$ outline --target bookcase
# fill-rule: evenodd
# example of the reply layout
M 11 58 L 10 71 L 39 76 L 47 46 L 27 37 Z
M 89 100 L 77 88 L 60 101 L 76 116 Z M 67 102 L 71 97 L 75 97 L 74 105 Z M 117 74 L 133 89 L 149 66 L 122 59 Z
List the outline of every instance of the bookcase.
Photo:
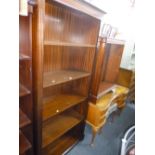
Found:
M 122 40 L 118 40 L 114 39 L 106 38 L 99 37 L 98 42 L 96 60 L 92 81 L 90 93 L 90 101 L 94 103 L 96 103 L 99 98 L 100 98 L 113 88 L 117 83 L 117 81 L 119 73 L 120 64 L 124 47 L 125 42 Z
M 33 135 L 33 103 L 32 98 L 33 100 L 32 83 L 32 20 L 33 6 L 30 4 L 24 4 L 28 6 L 26 12 L 27 10 L 27 14 L 26 16 L 21 14 L 19 14 L 19 154 L 22 155 L 32 155 L 34 154 Z M 22 1 L 19 2 L 22 3 Z
M 33 26 L 32 30 L 33 34 L 33 57 L 33 75 L 34 109 L 34 113 L 35 119 L 34 123 L 35 137 L 35 150 L 37 155 L 60 155 L 78 141 L 83 139 L 84 135 L 85 120 L 86 116 L 90 83 L 92 73 L 95 54 L 100 25 L 100 20 L 97 16 L 105 13 L 89 5 L 87 7 L 87 13 L 85 12 L 86 8 L 80 1 L 44 0 L 38 0 L 38 5 L 34 8 L 33 19 Z

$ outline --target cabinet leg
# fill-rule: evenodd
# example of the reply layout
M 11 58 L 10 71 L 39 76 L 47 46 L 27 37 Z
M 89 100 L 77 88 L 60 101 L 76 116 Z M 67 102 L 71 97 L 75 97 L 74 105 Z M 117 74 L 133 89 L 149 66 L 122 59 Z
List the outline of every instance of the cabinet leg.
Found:
M 109 122 L 111 125 L 114 121 L 114 117 L 115 119 L 116 112 L 115 111 L 111 113 L 109 118 Z
M 100 135 L 102 132 L 102 130 L 103 126 L 101 127 L 100 128 L 98 132 Z
M 118 115 L 120 116 L 123 110 L 123 106 L 122 108 L 119 108 Z
M 124 108 L 125 107 L 125 103 L 123 101 L 122 103 L 118 105 L 118 107 L 120 111 L 120 114 L 121 112 Z
M 94 145 L 94 141 L 98 130 L 92 127 L 92 137 L 90 145 L 93 147 Z

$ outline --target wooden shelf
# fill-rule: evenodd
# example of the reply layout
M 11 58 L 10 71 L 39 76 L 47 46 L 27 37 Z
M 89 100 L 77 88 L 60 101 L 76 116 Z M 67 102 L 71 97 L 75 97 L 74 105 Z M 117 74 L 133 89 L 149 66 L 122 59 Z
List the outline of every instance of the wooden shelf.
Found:
M 109 44 L 113 44 L 124 45 L 125 43 L 125 41 L 123 40 L 112 38 L 100 38 L 104 40 L 102 41 Z
M 43 151 L 43 155 L 51 154 L 55 155 L 56 154 L 63 154 L 62 150 L 63 149 L 61 148 L 66 149 L 66 153 L 68 148 L 71 149 L 70 147 L 74 147 L 72 146 L 77 143 L 79 140 L 78 138 L 71 137 L 67 136 L 69 137 L 66 137 L 62 139 L 60 139 L 58 144 L 53 148 L 48 151 L 44 152 Z
M 58 42 L 54 41 L 44 41 L 44 45 L 48 45 L 59 46 L 69 46 L 82 47 L 91 47 L 95 48 L 97 46 L 95 45 L 89 44 L 75 43 L 66 42 L 56 41 Z
M 43 130 L 42 139 L 43 141 L 42 146 L 43 148 L 50 144 L 51 143 L 64 134 L 69 130 L 75 126 L 83 120 L 81 119 L 83 119 L 81 115 L 80 115 L 76 112 L 72 110 L 73 111 L 69 111 L 65 113 L 58 115 L 45 123 L 44 122 Z
M 19 110 L 19 118 L 20 128 L 21 128 L 27 125 L 31 124 L 31 121 L 24 112 L 20 109 Z
M 61 95 L 57 95 L 52 97 L 46 98 L 44 99 L 43 110 L 43 121 L 59 113 L 64 111 L 69 108 L 76 105 L 77 104 L 85 100 L 86 98 L 86 97 L 78 95 L 68 94 L 59 94 Z
M 101 82 L 100 84 L 98 93 L 97 98 L 99 98 L 103 96 L 105 94 L 111 90 L 115 87 L 115 84 L 107 82 Z
M 30 90 L 29 90 L 24 86 L 25 85 L 19 84 L 19 95 L 20 97 L 25 96 L 31 93 Z
M 107 43 L 112 44 L 124 45 L 125 43 L 125 41 L 123 40 L 121 40 L 109 38 L 106 40 Z
M 20 154 L 24 154 L 25 152 L 31 148 L 31 144 L 20 130 L 19 133 L 19 152 Z
M 74 144 L 76 144 L 78 142 L 80 137 L 78 136 L 78 132 L 81 132 L 77 130 L 73 131 L 75 130 L 71 130 L 64 135 L 57 139 L 52 146 L 51 148 L 50 146 L 44 149 L 43 150 L 43 155 L 52 154 L 52 155 L 59 154 L 65 154 L 64 152 L 64 150 L 66 150 L 65 153 L 66 152 L 72 148 Z
M 31 57 L 27 55 L 21 54 L 19 56 L 19 60 L 31 60 Z
M 59 70 L 61 71 L 57 71 L 44 73 L 44 77 L 43 86 L 44 88 L 55 85 L 63 83 L 70 81 L 71 81 L 82 78 L 90 76 L 90 73 L 86 72 L 79 71 L 69 70 Z

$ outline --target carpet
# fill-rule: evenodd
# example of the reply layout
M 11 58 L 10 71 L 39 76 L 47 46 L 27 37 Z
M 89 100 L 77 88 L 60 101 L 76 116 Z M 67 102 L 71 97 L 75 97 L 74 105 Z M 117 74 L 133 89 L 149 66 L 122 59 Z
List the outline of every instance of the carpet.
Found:
M 67 151 L 66 155 L 120 155 L 121 141 L 126 130 L 130 127 L 135 124 L 135 109 L 133 104 L 129 104 L 129 102 L 122 111 L 120 115 L 119 116 L 115 116 L 113 121 L 111 123 L 111 117 L 113 116 L 110 116 L 102 130 L 101 134 L 97 134 L 96 139 L 95 137 L 94 147 L 91 147 L 89 144 L 91 140 L 92 135 L 91 132 L 91 127 L 88 125 L 86 125 L 85 130 L 85 136 L 83 140 L 81 141 L 76 145 L 68 152 Z

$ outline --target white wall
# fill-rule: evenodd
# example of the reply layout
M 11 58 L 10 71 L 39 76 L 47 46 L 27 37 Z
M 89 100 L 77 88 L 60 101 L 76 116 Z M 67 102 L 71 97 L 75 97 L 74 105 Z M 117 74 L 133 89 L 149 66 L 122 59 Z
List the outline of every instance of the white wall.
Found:
M 122 68 L 134 70 L 135 68 L 135 56 L 134 45 L 134 41 L 132 40 L 127 40 L 125 45 L 123 53 L 121 62 L 120 67 Z
M 104 23 L 108 23 L 119 28 L 120 32 L 123 33 L 124 37 L 129 37 L 133 39 L 134 35 L 134 7 L 131 7 L 131 3 L 129 2 L 132 0 L 84 0 L 88 2 L 89 2 L 94 5 L 108 13 L 104 16 L 103 21 Z
M 122 58 L 121 65 L 119 65 L 123 68 L 130 69 L 134 67 L 134 58 L 132 61 L 131 58 L 133 53 L 133 49 L 135 36 L 135 27 L 134 23 L 135 19 L 135 11 L 134 7 L 131 6 L 131 1 L 133 0 L 87 0 L 85 1 L 89 2 L 94 5 L 108 13 L 103 17 L 103 18 L 102 22 L 105 23 L 110 24 L 113 26 L 118 28 L 119 32 L 119 34 L 115 37 L 118 39 L 124 39 L 126 42 Z M 131 63 L 133 63 L 132 65 L 131 67 Z

